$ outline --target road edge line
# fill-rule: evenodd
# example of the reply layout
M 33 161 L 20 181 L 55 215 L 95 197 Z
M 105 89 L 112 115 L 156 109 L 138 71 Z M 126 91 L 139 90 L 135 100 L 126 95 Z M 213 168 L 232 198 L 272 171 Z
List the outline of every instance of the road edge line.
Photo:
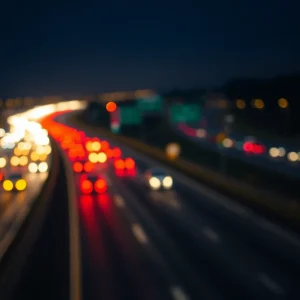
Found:
M 70 255 L 69 264 L 70 264 L 69 269 L 69 274 L 70 280 L 69 284 L 70 292 L 70 300 L 82 300 L 82 292 L 81 269 L 81 254 L 80 239 L 79 220 L 78 209 L 76 203 L 76 191 L 74 182 L 75 180 L 73 172 L 70 164 L 66 155 L 57 143 L 60 152 L 63 159 L 63 163 L 65 167 L 65 173 L 67 180 L 68 205 L 69 209 L 69 251 Z

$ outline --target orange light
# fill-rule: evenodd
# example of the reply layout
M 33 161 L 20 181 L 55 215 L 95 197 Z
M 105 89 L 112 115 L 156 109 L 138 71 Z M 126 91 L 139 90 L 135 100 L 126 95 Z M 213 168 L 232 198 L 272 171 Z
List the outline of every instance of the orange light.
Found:
M 115 168 L 119 170 L 122 169 L 126 168 L 125 167 L 124 161 L 120 159 L 118 160 L 116 160 L 114 164 Z
M 122 153 L 120 149 L 121 148 L 114 148 L 113 151 L 113 157 L 117 158 L 121 157 Z
M 102 141 L 104 142 L 101 142 L 101 147 L 102 151 L 105 151 L 109 149 L 110 148 L 110 144 L 106 141 Z
M 93 190 L 93 185 L 91 181 L 87 180 L 83 180 L 81 183 L 81 191 L 86 194 L 90 194 Z
M 114 154 L 112 149 L 108 149 L 106 152 L 107 158 L 111 158 L 115 156 L 112 154 Z
M 106 110 L 111 113 L 115 111 L 116 111 L 117 107 L 116 103 L 112 102 L 108 102 L 106 105 Z
M 83 167 L 82 163 L 78 162 L 76 162 L 73 164 L 73 168 L 74 172 L 79 173 L 83 171 Z
M 98 193 L 102 193 L 106 192 L 107 188 L 107 187 L 106 183 L 104 179 L 98 179 L 95 183 L 94 187 L 96 192 Z
M 85 147 L 88 152 L 92 152 L 93 150 L 93 142 L 91 141 L 87 141 L 85 145 Z
M 85 162 L 84 167 L 84 171 L 88 173 L 93 171 L 94 167 L 94 164 L 90 162 Z
M 127 158 L 126 160 L 125 158 L 124 164 L 125 162 L 125 167 L 128 169 L 134 169 L 135 167 L 135 163 L 133 159 L 131 158 Z

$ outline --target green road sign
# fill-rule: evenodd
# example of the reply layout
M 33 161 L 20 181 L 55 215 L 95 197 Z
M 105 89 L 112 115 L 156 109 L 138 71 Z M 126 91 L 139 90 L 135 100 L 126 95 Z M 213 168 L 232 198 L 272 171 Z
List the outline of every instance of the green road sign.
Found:
M 132 107 L 121 107 L 119 108 L 120 112 L 120 121 L 121 125 L 138 125 L 142 123 L 142 117 L 139 109 L 135 106 L 130 106 Z
M 140 111 L 145 112 L 154 111 L 152 112 L 157 112 L 162 110 L 163 108 L 163 98 L 159 95 L 156 95 L 145 98 L 137 99 L 137 105 Z
M 201 118 L 201 114 L 202 110 L 200 105 L 196 104 L 174 104 L 176 105 L 172 105 L 170 110 L 171 114 L 171 120 L 173 123 L 190 122 L 198 122 Z

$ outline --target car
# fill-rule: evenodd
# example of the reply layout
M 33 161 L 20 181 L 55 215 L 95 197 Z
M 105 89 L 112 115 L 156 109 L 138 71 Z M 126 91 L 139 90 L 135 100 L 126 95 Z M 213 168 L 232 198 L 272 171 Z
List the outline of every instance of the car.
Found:
M 95 167 L 95 164 L 89 161 L 85 160 L 78 160 L 74 162 L 73 163 L 72 168 L 75 173 L 89 173 L 93 171 Z
M 81 193 L 86 194 L 93 194 L 93 193 L 97 194 L 101 194 L 106 192 L 107 190 L 107 185 L 106 180 L 102 177 L 98 175 L 94 174 L 84 174 L 80 176 L 79 183 Z
M 15 173 L 11 174 L 6 178 L 3 180 L 2 185 L 3 189 L 8 192 L 13 191 L 22 191 L 26 190 L 27 186 L 27 184 L 26 180 L 23 175 L 24 174 L 18 173 Z
M 171 176 L 164 170 L 160 168 L 154 168 L 147 170 L 145 173 L 145 179 L 148 186 L 153 190 L 158 190 L 162 189 L 164 190 L 168 190 L 172 189 L 173 185 L 173 181 L 172 176 Z
M 31 173 L 44 173 L 48 171 L 48 166 L 47 162 L 38 162 L 40 163 L 34 162 L 30 162 L 32 163 L 29 163 L 28 167 L 28 171 Z

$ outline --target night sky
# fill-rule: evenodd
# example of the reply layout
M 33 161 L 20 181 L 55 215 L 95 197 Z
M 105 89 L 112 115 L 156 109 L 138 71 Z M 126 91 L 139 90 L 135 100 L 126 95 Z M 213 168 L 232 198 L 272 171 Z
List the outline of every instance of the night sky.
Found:
M 170 1 L 166 0 L 138 1 L 32 1 L 28 1 L 8 1 L 0 6 L 0 35 L 1 39 L 0 54 L 0 96 L 34 96 L 67 93 L 89 93 L 142 88 L 154 88 L 163 89 L 218 86 L 233 77 L 246 76 L 262 77 L 300 70 L 300 20 L 299 16 L 300 0 L 252 0 Z

